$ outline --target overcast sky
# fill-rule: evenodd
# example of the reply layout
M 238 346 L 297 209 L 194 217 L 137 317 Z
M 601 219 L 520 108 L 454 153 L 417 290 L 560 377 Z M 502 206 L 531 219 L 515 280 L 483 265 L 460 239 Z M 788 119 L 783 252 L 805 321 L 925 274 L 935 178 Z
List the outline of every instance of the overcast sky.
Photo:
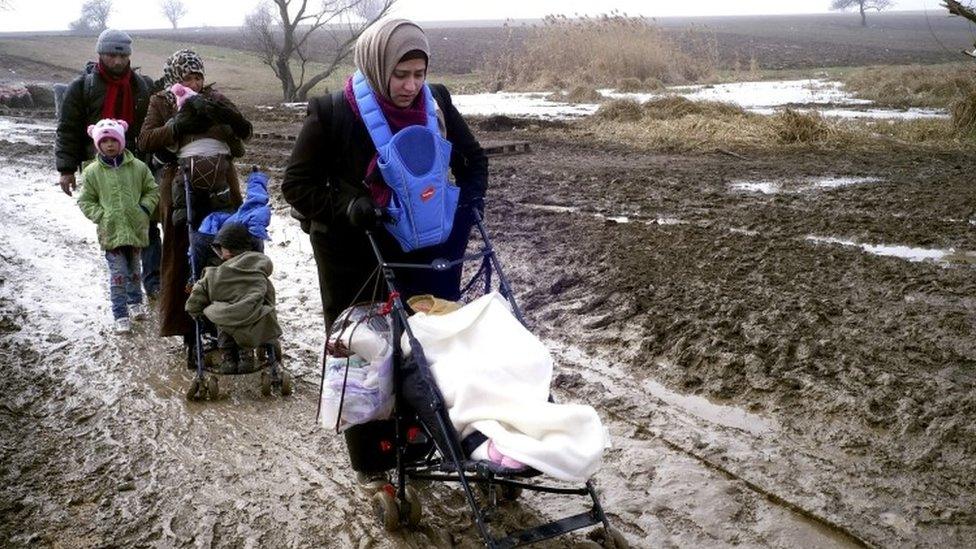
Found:
M 668 0 L 624 0 L 597 2 L 590 0 L 399 0 L 394 13 L 421 21 L 520 18 L 536 18 L 551 14 L 597 14 L 617 9 L 633 15 L 660 16 L 786 14 L 826 12 L 831 0 L 697 0 L 693 2 Z M 61 30 L 78 17 L 82 0 L 8 0 L 13 10 L 0 13 L 0 31 Z M 241 24 L 244 15 L 259 3 L 255 0 L 183 0 L 189 11 L 180 26 L 220 26 Z M 110 26 L 126 29 L 164 28 L 170 26 L 158 9 L 158 0 L 115 0 L 114 12 L 109 21 Z M 940 15 L 946 14 L 939 0 L 896 0 L 895 9 L 908 10 L 927 9 Z

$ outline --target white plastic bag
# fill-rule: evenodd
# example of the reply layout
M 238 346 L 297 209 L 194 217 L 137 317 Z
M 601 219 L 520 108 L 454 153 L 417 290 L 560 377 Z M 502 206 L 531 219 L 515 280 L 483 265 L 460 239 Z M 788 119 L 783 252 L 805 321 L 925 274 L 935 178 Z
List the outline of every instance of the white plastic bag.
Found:
M 329 355 L 327 356 L 322 388 L 319 420 L 322 426 L 341 432 L 354 425 L 387 418 L 391 415 L 393 407 L 391 326 L 388 317 L 380 313 L 380 304 L 369 304 L 352 307 L 342 312 L 333 325 L 333 332 L 328 343 Z

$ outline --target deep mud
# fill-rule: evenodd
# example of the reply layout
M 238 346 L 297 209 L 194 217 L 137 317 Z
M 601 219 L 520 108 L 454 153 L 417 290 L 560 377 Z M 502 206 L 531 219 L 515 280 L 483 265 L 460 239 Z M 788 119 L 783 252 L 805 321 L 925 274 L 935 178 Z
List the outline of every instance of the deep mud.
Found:
M 750 152 L 747 160 L 721 155 L 664 155 L 590 145 L 519 125 L 512 131 L 482 133 L 482 138 L 530 139 L 532 154 L 493 158 L 487 223 L 534 330 L 549 343 L 557 358 L 556 396 L 595 405 L 612 433 L 614 445 L 595 479 L 611 519 L 635 546 L 909 547 L 966 546 L 976 544 L 976 456 L 973 323 L 976 305 L 970 261 L 914 262 L 869 254 L 861 248 L 808 240 L 809 236 L 957 251 L 950 258 L 968 258 L 976 243 L 969 217 L 975 196 L 967 176 L 972 156 L 902 153 L 882 157 L 810 151 L 778 155 Z M 0 140 L 0 339 L 4 368 L 0 416 L 0 537 L 13 546 L 382 547 L 479 546 L 460 492 L 449 486 L 423 486 L 425 518 L 421 529 L 389 537 L 374 523 L 369 504 L 353 485 L 340 438 L 314 425 L 321 323 L 309 246 L 280 206 L 268 254 L 274 259 L 287 363 L 303 381 L 292 398 L 261 398 L 255 378 L 224 383 L 219 402 L 191 404 L 181 396 L 191 377 L 181 365 L 178 342 L 156 338 L 151 320 L 127 338 L 111 335 L 103 263 L 92 227 L 55 185 L 50 147 Z M 497 517 L 501 528 L 577 511 L 570 500 L 529 496 Z M 279 173 L 289 142 L 253 142 L 246 161 Z M 745 193 L 730 184 L 742 180 L 776 180 L 789 193 Z M 807 184 L 818 176 L 878 178 L 866 183 L 816 190 Z M 295 123 L 284 115 L 257 123 L 269 128 Z M 579 537 L 542 545 L 565 547 Z

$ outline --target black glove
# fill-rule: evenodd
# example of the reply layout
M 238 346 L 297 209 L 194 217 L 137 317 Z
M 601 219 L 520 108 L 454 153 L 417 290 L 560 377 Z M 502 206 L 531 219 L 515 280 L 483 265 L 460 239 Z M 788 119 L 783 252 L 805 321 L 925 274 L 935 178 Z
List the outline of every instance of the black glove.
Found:
M 247 140 L 250 136 L 252 131 L 252 126 L 250 122 L 246 120 L 242 114 L 232 107 L 224 103 L 217 101 L 207 101 L 205 111 L 214 121 L 219 123 L 228 124 L 239 138 Z
M 366 197 L 359 197 L 348 204 L 346 211 L 347 216 L 354 227 L 365 229 L 370 229 L 376 227 L 384 218 L 384 212 L 374 204 L 370 198 Z
M 202 133 L 210 128 L 213 124 L 213 120 L 205 113 L 201 113 L 192 108 L 186 108 L 189 103 L 173 117 L 173 130 L 177 137 L 186 135 Z

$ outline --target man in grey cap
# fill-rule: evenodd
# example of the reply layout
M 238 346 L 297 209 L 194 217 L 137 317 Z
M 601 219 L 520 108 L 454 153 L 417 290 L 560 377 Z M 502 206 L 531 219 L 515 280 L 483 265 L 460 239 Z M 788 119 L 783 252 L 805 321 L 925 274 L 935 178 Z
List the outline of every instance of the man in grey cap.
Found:
M 146 114 L 150 97 L 155 90 L 153 80 L 136 72 L 130 65 L 132 39 L 126 32 L 108 28 L 99 35 L 96 45 L 97 62 L 89 61 L 82 74 L 68 85 L 60 105 L 55 147 L 56 166 L 60 176 L 59 185 L 69 197 L 77 186 L 75 173 L 96 155 L 93 144 L 87 133 L 87 126 L 105 118 L 119 119 L 127 121 L 126 145 L 142 161 L 148 160 L 137 149 L 137 139 Z M 151 297 L 159 292 L 160 237 L 157 223 L 152 219 L 150 226 L 150 244 L 142 253 L 143 281 L 147 295 Z

